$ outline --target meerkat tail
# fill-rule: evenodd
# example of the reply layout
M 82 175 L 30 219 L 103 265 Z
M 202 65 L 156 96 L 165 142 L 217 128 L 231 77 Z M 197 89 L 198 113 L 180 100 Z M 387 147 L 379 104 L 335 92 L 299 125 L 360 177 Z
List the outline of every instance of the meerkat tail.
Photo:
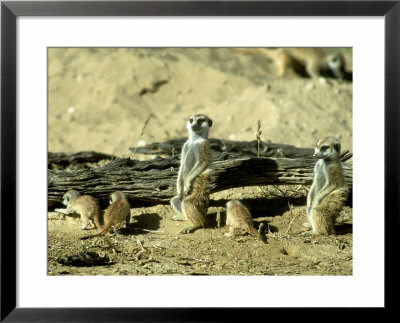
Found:
M 98 212 L 93 216 L 93 220 L 98 230 L 101 230 L 103 227 L 100 222 L 101 210 L 100 205 L 98 201 L 96 201 L 97 206 L 98 210 Z
M 81 238 L 81 240 L 84 240 L 100 236 L 104 235 L 111 227 L 111 226 L 109 223 L 107 226 L 107 224 L 99 230 L 101 231 L 96 234 L 87 236 Z
M 98 230 L 104 229 L 103 228 L 102 224 L 101 226 L 100 220 L 98 216 L 95 216 L 94 218 L 94 222 Z
M 266 237 L 263 234 L 253 227 L 250 227 L 250 225 L 247 229 L 249 233 L 256 237 L 261 241 L 264 243 L 267 243 Z
M 335 190 L 328 195 L 323 200 L 318 206 L 311 210 L 311 217 L 313 230 L 317 233 L 324 234 L 330 234 L 334 232 L 334 226 L 336 219 L 340 213 L 343 208 L 343 206 L 347 199 L 348 192 L 346 188 L 340 188 Z

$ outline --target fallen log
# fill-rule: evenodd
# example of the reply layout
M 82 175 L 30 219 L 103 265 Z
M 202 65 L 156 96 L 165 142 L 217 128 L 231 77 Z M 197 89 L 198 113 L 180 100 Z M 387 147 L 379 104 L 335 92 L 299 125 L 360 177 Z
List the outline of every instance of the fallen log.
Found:
M 262 141 L 261 140 L 259 145 L 257 140 L 249 141 L 234 141 L 222 139 L 210 138 L 208 140 L 213 155 L 218 155 L 221 153 L 231 153 L 237 155 L 252 157 L 257 157 L 259 152 L 259 157 L 291 158 L 295 158 L 311 156 L 313 153 L 313 148 L 299 148 L 289 145 L 266 142 Z M 132 151 L 139 154 L 155 154 L 160 155 L 173 156 L 180 153 L 183 145 L 188 138 L 183 138 L 174 139 L 163 142 L 152 143 L 142 147 L 134 147 L 128 148 Z
M 66 153 L 62 152 L 58 153 L 48 152 L 48 168 L 50 168 L 54 165 L 65 168 L 66 166 L 87 163 L 96 163 L 102 160 L 112 160 L 116 158 L 115 156 L 107 154 L 91 151 L 81 151 L 83 152 Z
M 51 206 L 57 202 L 61 202 L 62 196 L 67 190 L 76 189 L 85 194 L 90 194 L 100 199 L 107 199 L 111 191 L 120 190 L 126 192 L 128 198 L 131 203 L 132 207 L 167 203 L 176 193 L 176 182 L 179 165 L 179 156 L 164 158 L 159 157 L 150 161 L 140 161 L 127 158 L 113 160 L 108 164 L 102 167 L 79 170 L 48 170 L 48 205 Z M 315 162 L 312 158 L 266 158 L 236 157 L 231 154 L 221 154 L 220 159 L 212 163 L 211 172 L 212 180 L 211 189 L 212 193 L 236 187 L 270 185 L 310 185 L 312 181 L 312 175 Z M 343 163 L 345 178 L 348 185 L 352 188 L 352 163 Z M 345 154 L 342 160 L 348 159 L 349 154 Z

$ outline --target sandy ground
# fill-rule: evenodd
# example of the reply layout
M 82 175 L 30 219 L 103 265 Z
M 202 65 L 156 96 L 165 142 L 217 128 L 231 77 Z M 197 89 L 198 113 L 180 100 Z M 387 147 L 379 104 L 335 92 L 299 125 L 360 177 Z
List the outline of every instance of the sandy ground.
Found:
M 50 152 L 74 152 L 88 150 L 114 154 L 121 157 L 132 157 L 131 147 L 186 136 L 185 120 L 193 113 L 206 113 L 214 122 L 209 137 L 236 140 L 255 140 L 257 124 L 261 120 L 262 140 L 294 145 L 300 147 L 313 147 L 318 139 L 331 134 L 341 140 L 343 149 L 352 150 L 352 82 L 326 78 L 306 78 L 291 70 L 283 77 L 277 76 L 277 65 L 263 48 L 248 54 L 232 48 L 175 48 L 171 49 L 115 48 L 99 49 L 55 48 L 48 51 L 48 148 Z M 79 229 L 79 218 L 61 216 L 55 212 L 48 212 L 48 274 L 53 275 L 296 275 L 352 275 L 352 208 L 345 207 L 336 226 L 337 235 L 308 238 L 298 236 L 306 219 L 304 208 L 308 187 L 251 187 L 229 190 L 213 194 L 209 211 L 210 225 L 190 235 L 179 235 L 186 223 L 172 221 L 172 211 L 168 205 L 131 209 L 131 226 L 119 234 L 83 241 L 79 239 L 89 233 Z M 256 227 L 264 222 L 268 243 L 264 244 L 253 236 L 226 237 L 227 227 L 218 227 L 215 218 L 218 211 L 224 217 L 224 204 L 231 198 L 243 199 L 251 209 Z M 111 259 L 107 265 L 95 267 L 70 267 L 59 264 L 57 258 L 78 253 L 83 250 L 94 251 Z M 352 50 L 331 48 L 326 52 L 341 52 L 345 57 L 347 71 L 352 72 Z M 147 127 L 142 131 L 145 121 L 150 118 Z M 137 155 L 140 160 L 146 157 Z

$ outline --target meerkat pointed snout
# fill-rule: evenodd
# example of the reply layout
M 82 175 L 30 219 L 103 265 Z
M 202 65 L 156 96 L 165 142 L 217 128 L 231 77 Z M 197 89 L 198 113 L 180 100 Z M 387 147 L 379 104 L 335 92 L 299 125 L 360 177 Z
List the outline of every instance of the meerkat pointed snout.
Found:
M 344 178 L 343 172 L 340 160 L 340 153 L 341 145 L 339 140 L 333 137 L 326 137 L 319 140 L 316 145 L 313 156 L 318 159 L 314 169 L 314 173 L 313 182 L 307 197 L 307 217 L 309 222 L 303 225 L 313 230 L 310 232 L 305 232 L 301 235 L 318 234 L 330 234 L 334 233 L 334 226 L 336 219 L 339 215 L 347 199 L 348 191 Z
M 112 228 L 117 229 L 124 225 L 129 224 L 130 218 L 130 205 L 127 199 L 125 194 L 121 191 L 114 191 L 110 196 L 110 204 L 106 210 L 104 214 L 104 226 L 100 228 L 98 233 L 94 235 L 81 238 L 86 239 L 93 237 L 100 236 L 104 234 Z
M 258 238 L 265 243 L 267 242 L 265 236 L 257 231 L 254 227 L 254 225 L 251 214 L 248 208 L 241 202 L 237 200 L 230 200 L 226 205 L 227 212 L 226 223 L 229 227 L 229 233 L 224 235 L 230 236 L 234 236 L 240 231 L 244 231 L 249 233 Z
M 209 191 L 210 177 L 207 170 L 211 164 L 211 151 L 207 140 L 208 136 L 209 130 L 213 123 L 211 119 L 207 116 L 202 114 L 193 114 L 188 120 L 186 124 L 189 136 L 182 149 L 180 164 L 177 181 L 177 195 L 170 200 L 171 205 L 176 214 L 173 218 L 175 220 L 189 220 L 193 226 L 184 229 L 181 233 L 191 233 L 205 225 L 207 212 L 209 204 Z
M 81 220 L 84 224 L 80 227 L 83 231 L 90 225 L 94 222 L 97 228 L 101 228 L 100 219 L 101 211 L 99 203 L 95 198 L 89 195 L 85 195 L 81 196 L 79 192 L 75 190 L 68 190 L 63 196 L 63 204 L 67 207 L 64 209 L 55 209 L 56 212 L 59 212 L 67 215 L 75 213 L 81 215 Z

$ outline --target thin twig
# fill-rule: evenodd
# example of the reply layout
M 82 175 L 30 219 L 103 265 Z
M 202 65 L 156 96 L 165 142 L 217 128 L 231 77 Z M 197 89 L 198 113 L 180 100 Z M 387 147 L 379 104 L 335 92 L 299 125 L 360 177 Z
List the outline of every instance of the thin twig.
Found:
M 143 135 L 148 124 L 151 118 L 151 116 L 149 116 L 145 121 L 145 122 L 141 130 L 141 132 L 139 136 L 139 140 L 138 138 L 139 141 Z M 132 158 L 133 160 L 136 153 L 137 148 L 136 146 L 132 156 Z
M 298 214 L 295 216 L 293 216 L 289 223 L 288 227 L 285 233 L 285 234 L 289 234 L 288 233 L 292 224 L 294 220 L 297 216 Z M 291 215 L 293 215 L 292 211 L 293 207 L 291 206 L 289 202 L 288 201 L 288 205 L 290 210 Z

